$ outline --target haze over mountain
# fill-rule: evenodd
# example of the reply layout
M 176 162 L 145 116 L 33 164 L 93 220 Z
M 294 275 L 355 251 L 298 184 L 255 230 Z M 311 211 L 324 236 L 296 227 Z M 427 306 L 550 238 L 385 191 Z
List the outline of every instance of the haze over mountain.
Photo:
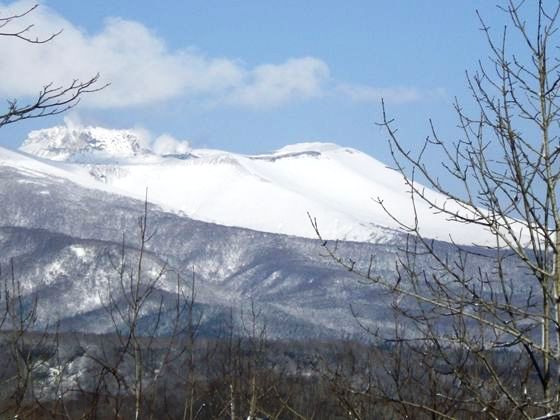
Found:
M 31 132 L 20 148 L 22 152 L 42 159 L 17 156 L 18 164 L 41 171 L 49 171 L 85 186 L 141 199 L 148 193 L 149 200 L 167 210 L 212 223 L 309 238 L 316 237 L 308 218 L 307 213 L 318 219 L 321 232 L 324 238 L 359 241 L 384 242 L 390 240 L 399 226 L 375 200 L 380 197 L 393 216 L 412 223 L 413 214 L 407 187 L 401 175 L 375 159 L 357 150 L 328 143 L 303 143 L 287 146 L 271 153 L 260 155 L 244 155 L 217 150 L 181 148 L 180 153 L 156 153 L 135 130 L 111 130 L 98 127 L 59 127 Z M 424 235 L 429 238 L 466 244 L 493 244 L 493 238 L 480 227 L 450 222 L 417 199 L 416 207 Z M 7 161 L 17 157 L 14 152 L 3 151 L 1 159 Z M 447 201 L 445 197 L 432 193 L 432 197 L 441 202 Z M 450 209 L 455 203 L 447 203 Z

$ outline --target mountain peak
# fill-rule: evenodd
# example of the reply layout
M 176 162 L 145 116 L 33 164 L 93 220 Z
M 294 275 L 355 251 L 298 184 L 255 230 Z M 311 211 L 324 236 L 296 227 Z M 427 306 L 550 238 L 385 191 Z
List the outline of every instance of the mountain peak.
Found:
M 21 151 L 40 157 L 57 161 L 82 162 L 99 162 L 131 158 L 144 155 L 152 155 L 151 151 L 143 147 L 141 137 L 132 130 L 119 130 L 96 127 L 81 127 L 75 128 L 67 126 L 58 126 L 50 128 L 31 131 L 20 147 Z

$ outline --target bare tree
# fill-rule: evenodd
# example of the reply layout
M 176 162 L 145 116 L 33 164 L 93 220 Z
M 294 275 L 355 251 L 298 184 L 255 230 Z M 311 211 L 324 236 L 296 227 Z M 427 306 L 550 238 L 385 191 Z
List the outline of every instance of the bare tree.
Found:
M 10 274 L 3 277 L 3 293 L 2 300 L 4 312 L 0 328 L 8 330 L 4 338 L 6 339 L 5 358 L 7 364 L 15 367 L 13 375 L 2 375 L 2 386 L 8 386 L 12 391 L 9 399 L 11 403 L 2 408 L 2 414 L 12 412 L 14 416 L 23 415 L 25 403 L 30 401 L 33 384 L 33 379 L 36 361 L 33 357 L 33 349 L 32 338 L 27 334 L 35 325 L 37 321 L 37 300 L 35 299 L 31 302 L 25 302 L 21 283 L 15 278 L 13 261 L 10 266 Z M 4 371 L 7 366 L 3 366 Z
M 38 318 L 38 300 L 36 294 L 30 296 L 25 294 L 23 285 L 18 279 L 15 273 L 14 264 L 11 260 L 8 272 L 4 274 L 0 269 L 0 279 L 2 286 L 0 293 L 0 300 L 2 315 L 0 315 L 0 351 L 2 358 L 0 365 L 0 416 L 27 417 L 36 412 L 52 413 L 51 408 L 43 404 L 47 400 L 54 400 L 55 410 L 64 409 L 65 396 L 60 387 L 65 361 L 60 360 L 58 340 L 59 336 L 56 326 L 42 325 Z M 53 373 L 52 383 L 46 385 L 43 378 Z
M 395 354 L 416 360 L 428 375 L 420 381 L 419 372 L 402 363 L 390 371 L 395 384 L 392 388 L 372 386 L 366 390 L 345 388 L 365 398 L 378 398 L 400 407 L 422 411 L 428 416 L 452 418 L 470 413 L 482 413 L 489 418 L 555 418 L 560 416 L 560 213 L 558 183 L 560 178 L 559 113 L 560 76 L 557 33 L 560 1 L 527 2 L 508 0 L 501 7 L 510 22 L 497 37 L 479 14 L 481 29 L 488 42 L 490 56 L 488 64 L 479 63 L 478 70 L 467 74 L 467 81 L 476 109 L 472 116 L 457 100 L 454 106 L 462 134 L 460 141 L 450 142 L 442 139 L 430 120 L 431 133 L 417 155 L 408 150 L 398 138 L 394 120 L 387 116 L 384 103 L 381 125 L 387 133 L 396 168 L 402 175 L 409 189 L 414 218 L 411 223 L 393 217 L 410 236 L 397 265 L 397 276 L 393 279 L 376 277 L 365 262 L 364 267 L 340 255 L 329 242 L 323 242 L 329 254 L 350 270 L 390 291 L 394 298 L 394 307 L 404 324 L 390 340 L 400 346 Z M 422 236 L 422 221 L 415 208 L 422 201 L 449 220 L 484 227 L 494 239 L 491 247 L 446 246 Z M 435 154 L 445 156 L 443 166 L 448 176 L 435 176 L 429 158 Z M 391 205 L 380 197 L 379 204 L 391 215 Z M 404 392 L 406 385 L 416 383 L 417 393 Z M 513 53 L 509 53 L 512 38 L 521 41 Z M 428 399 L 426 392 L 431 382 L 435 390 Z M 429 189 L 445 195 L 445 200 L 438 199 Z M 503 358 L 510 358 L 511 367 Z
M 185 361 L 187 373 L 187 377 L 185 381 L 185 393 L 182 420 L 194 420 L 198 412 L 195 412 L 196 392 L 197 381 L 196 380 L 195 346 L 197 337 L 200 331 L 200 327 L 202 319 L 202 315 L 195 315 L 196 291 L 195 272 L 193 268 L 190 290 L 186 295 L 183 291 L 180 291 L 186 305 L 187 323 L 185 332 L 186 338 L 184 345 L 185 353 Z

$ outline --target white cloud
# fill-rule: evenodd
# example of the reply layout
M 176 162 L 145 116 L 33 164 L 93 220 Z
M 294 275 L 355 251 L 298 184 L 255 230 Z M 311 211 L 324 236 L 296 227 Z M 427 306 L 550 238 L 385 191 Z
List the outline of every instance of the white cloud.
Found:
M 417 101 L 427 94 L 412 88 L 376 88 L 368 86 L 335 83 L 331 80 L 329 67 L 324 61 L 313 57 L 291 58 L 282 63 L 262 64 L 251 69 L 234 59 L 209 57 L 195 49 L 170 50 L 163 39 L 139 22 L 109 17 L 98 32 L 90 34 L 72 24 L 53 9 L 43 4 L 26 17 L 14 21 L 3 30 L 23 29 L 30 24 L 34 25 L 28 36 L 44 38 L 63 29 L 62 33 L 50 42 L 42 45 L 29 44 L 16 39 L 4 37 L 0 40 L 1 97 L 35 96 L 46 83 L 52 82 L 58 86 L 66 86 L 75 79 L 87 80 L 99 71 L 102 83 L 111 82 L 110 86 L 102 91 L 85 97 L 82 106 L 102 108 L 117 108 L 150 104 L 180 97 L 195 98 L 204 104 L 265 108 L 278 107 L 294 101 L 318 97 L 331 93 L 363 102 L 377 101 L 382 97 L 391 102 L 401 103 Z M 5 16 L 27 10 L 33 3 L 23 0 L 7 5 L 0 3 L 0 15 Z
M 183 154 L 188 153 L 191 149 L 190 142 L 186 140 L 179 140 L 168 134 L 162 134 L 155 139 L 152 144 L 151 147 L 154 152 L 159 155 L 176 154 Z
M 313 58 L 292 59 L 280 64 L 264 64 L 252 69 L 245 68 L 238 61 L 226 58 L 211 58 L 193 49 L 170 51 L 162 39 L 140 23 L 117 18 L 108 18 L 98 33 L 88 34 L 65 19 L 49 7 L 42 5 L 27 17 L 13 21 L 11 29 L 19 29 L 34 23 L 30 36 L 44 37 L 63 29 L 63 33 L 49 43 L 41 45 L 27 44 L 15 39 L 3 39 L 0 43 L 0 65 L 3 73 L 0 88 L 0 95 L 11 97 L 34 95 L 48 82 L 53 82 L 57 85 L 66 85 L 76 78 L 86 79 L 100 72 L 103 81 L 112 83 L 108 88 L 87 98 L 84 105 L 95 107 L 110 108 L 139 105 L 161 101 L 180 96 L 200 97 L 215 102 L 258 107 L 284 104 L 294 99 L 316 96 L 320 91 L 323 78 L 328 74 L 328 67 L 323 61 Z M 24 0 L 7 5 L 0 5 L 0 13 L 4 15 L 18 13 L 30 7 L 31 3 Z

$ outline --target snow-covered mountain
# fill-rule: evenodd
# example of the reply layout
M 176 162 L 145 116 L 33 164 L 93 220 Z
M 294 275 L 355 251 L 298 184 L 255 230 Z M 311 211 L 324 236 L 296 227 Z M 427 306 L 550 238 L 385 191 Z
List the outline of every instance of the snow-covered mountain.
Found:
M 142 316 L 148 320 L 158 309 L 161 299 L 173 308 L 178 274 L 182 277 L 181 287 L 187 289 L 194 269 L 196 277 L 197 308 L 203 313 L 202 328 L 205 334 L 224 327 L 223 322 L 232 314 L 240 324 L 245 308 L 253 302 L 266 318 L 269 337 L 357 336 L 364 333 L 349 309 L 349 303 L 368 311 L 360 322 L 381 324 L 387 317 L 387 308 L 378 288 L 361 284 L 348 271 L 322 256 L 319 241 L 206 223 L 164 211 L 156 206 L 149 206 L 149 224 L 150 238 L 143 260 L 143 280 L 147 281 L 164 266 L 167 273 L 155 285 L 156 291 Z M 143 212 L 144 202 L 97 189 L 85 188 L 66 178 L 64 171 L 27 158 L 15 160 L 21 154 L 13 153 L 10 166 L 0 161 L 0 283 L 11 273 L 4 268 L 13 262 L 15 278 L 22 283 L 21 290 L 25 302 L 38 301 L 38 328 L 58 324 L 60 329 L 94 332 L 110 332 L 115 330 L 106 308 L 110 293 L 117 302 L 122 292 L 119 282 L 118 262 L 122 240 L 126 245 L 126 267 L 134 267 L 138 252 L 138 218 Z M 357 259 L 368 261 L 370 253 L 376 256 L 374 272 L 380 275 L 394 276 L 396 245 L 382 244 L 343 243 L 339 249 Z M 172 314 L 163 316 L 162 324 L 173 319 Z M 2 293 L 0 299 L 2 306 L 6 295 Z M 2 159 L 9 157 L 2 149 Z
M 230 315 L 242 327 L 249 306 L 254 304 L 266 321 L 268 338 L 359 337 L 364 335 L 363 325 L 382 331 L 393 327 L 391 308 L 392 297 L 375 284 L 366 284 L 349 271 L 323 255 L 320 241 L 207 223 L 168 212 L 150 204 L 148 218 L 150 239 L 143 257 L 142 280 L 147 282 L 165 266 L 166 274 L 154 284 L 155 290 L 141 317 L 150 325 L 162 301 L 166 307 L 174 308 L 177 288 L 177 274 L 181 274 L 181 287 L 188 291 L 193 270 L 196 277 L 197 311 L 201 312 L 201 328 L 204 334 L 222 331 Z M 142 215 L 144 203 L 122 195 L 78 185 L 79 174 L 69 181 L 68 172 L 13 152 L 8 166 L 5 159 L 11 156 L 1 149 L 0 176 L 0 283 L 11 280 L 11 271 L 5 268 L 13 261 L 15 280 L 20 281 L 23 301 L 30 304 L 37 299 L 38 328 L 57 324 L 60 330 L 74 330 L 100 333 L 115 331 L 106 306 L 111 298 L 119 303 L 124 289 L 119 284 L 119 256 L 122 250 L 121 241 L 125 241 L 126 269 L 137 268 L 139 238 L 138 217 Z M 357 269 L 371 269 L 371 275 L 395 278 L 396 260 L 405 238 L 394 232 L 394 243 L 377 244 L 340 241 L 337 251 L 357 261 Z M 491 259 L 483 257 L 485 250 L 480 250 L 480 255 L 474 255 L 469 259 L 473 277 L 478 269 L 489 272 L 493 269 Z M 435 244 L 443 255 L 451 256 L 457 250 L 451 245 L 439 241 Z M 418 256 L 416 263 L 429 268 L 435 264 L 427 256 Z M 161 326 L 171 325 L 175 312 L 162 314 Z M 516 290 L 524 298 L 529 294 L 527 282 L 520 282 Z M 0 306 L 4 305 L 6 294 L 0 293 Z M 511 278 L 522 278 L 522 274 L 512 271 Z
M 310 238 L 317 237 L 308 218 L 308 213 L 317 219 L 323 238 L 377 242 L 390 241 L 399 226 L 375 200 L 381 198 L 394 217 L 411 223 L 413 215 L 407 188 L 400 174 L 360 151 L 327 143 L 302 143 L 285 147 L 269 154 L 245 155 L 216 150 L 194 149 L 182 154 L 158 155 L 143 144 L 139 136 L 133 130 L 111 130 L 90 127 L 84 128 L 56 127 L 32 132 L 19 150 L 43 159 L 40 165 L 52 165 L 58 176 L 66 177 L 84 186 L 102 189 L 135 198 L 144 198 L 147 188 L 149 200 L 168 210 L 200 220 L 225 225 Z M 492 238 L 481 228 L 446 221 L 444 216 L 436 214 L 424 203 L 417 200 L 416 207 L 425 237 L 466 244 L 493 243 Z M 446 201 L 445 197 L 432 193 L 435 200 Z
M 386 205 L 405 215 L 409 205 L 403 182 L 396 173 L 360 151 L 329 144 L 309 143 L 290 146 L 266 155 L 248 156 L 212 150 L 192 150 L 187 153 L 161 156 L 145 147 L 135 133 L 88 129 L 86 135 L 61 128 L 33 133 L 22 147 L 25 153 L 0 148 L 0 269 L 13 262 L 15 278 L 22 283 L 21 292 L 26 303 L 37 298 L 39 326 L 59 324 L 60 329 L 99 332 L 115 331 L 106 309 L 107 299 L 122 299 L 117 260 L 123 240 L 129 268 L 138 256 L 138 217 L 143 213 L 145 188 L 149 187 L 149 220 L 150 240 L 144 254 L 144 278 L 167 266 L 167 274 L 157 281 L 153 298 L 142 315 L 145 320 L 153 319 L 161 302 L 173 306 L 178 274 L 188 280 L 195 269 L 198 309 L 202 315 L 203 330 L 211 335 L 231 315 L 241 324 L 245 306 L 254 302 L 266 319 L 269 337 L 361 336 L 364 325 L 381 330 L 391 326 L 390 297 L 378 286 L 358 281 L 354 274 L 322 255 L 321 244 L 314 237 L 306 211 L 317 217 L 321 231 L 332 238 L 352 237 L 372 242 L 339 242 L 338 251 L 375 276 L 395 279 L 396 261 L 406 239 L 389 221 L 370 197 L 383 197 Z M 434 237 L 445 238 L 448 232 L 468 243 L 477 233 L 448 223 L 419 205 L 419 216 L 428 222 L 428 232 Z M 483 256 L 488 250 L 481 249 L 470 258 L 469 270 L 492 271 L 492 260 Z M 440 253 L 451 259 L 457 249 L 443 241 L 434 243 Z M 416 264 L 431 269 L 433 261 L 419 254 Z M 511 278 L 522 279 L 523 273 L 512 263 Z M 523 297 L 529 293 L 521 280 L 515 290 Z M 6 280 L 10 270 L 0 270 L 0 282 Z M 162 326 L 174 316 L 162 314 Z M 195 218 L 221 222 L 209 223 Z

